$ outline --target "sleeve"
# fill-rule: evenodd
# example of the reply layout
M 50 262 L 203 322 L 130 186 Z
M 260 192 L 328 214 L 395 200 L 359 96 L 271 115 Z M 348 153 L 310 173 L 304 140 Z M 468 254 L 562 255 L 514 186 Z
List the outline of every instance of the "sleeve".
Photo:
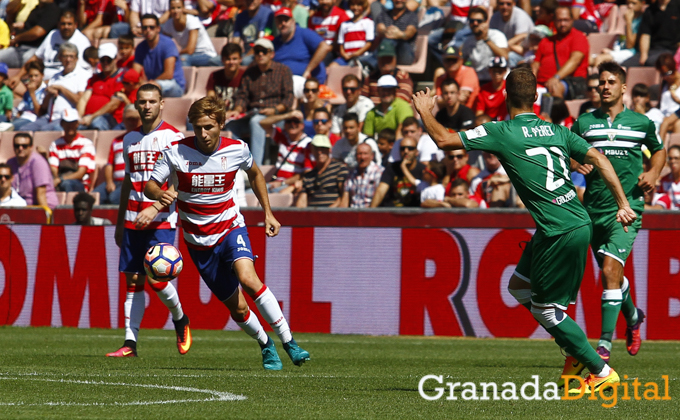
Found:
M 40 158 L 38 159 L 33 159 L 32 161 L 31 174 L 33 179 L 33 183 L 34 187 L 39 187 L 48 185 L 53 183 L 53 177 L 48 163 L 44 159 Z
M 338 31 L 337 44 L 344 44 L 344 36 L 347 30 L 348 25 L 344 22 L 342 23 L 341 23 Z
M 467 151 L 474 150 L 482 150 L 493 153 L 497 153 L 496 148 L 497 150 L 498 143 L 495 139 L 494 133 L 490 133 L 491 127 L 494 123 L 487 123 L 470 130 L 458 133 L 462 141 L 464 146 Z
M 589 43 L 586 37 L 583 33 L 579 33 L 579 36 L 573 37 L 571 45 L 571 51 L 578 51 L 582 52 L 587 60 L 589 56 Z
M 645 144 L 651 153 L 655 153 L 663 148 L 663 141 L 657 133 L 656 126 L 653 121 L 647 119 L 647 126 L 645 139 L 643 140 L 643 144 Z
M 114 150 L 114 146 L 117 142 L 118 141 L 114 140 L 111 145 L 109 152 L 107 163 L 108 165 L 112 165 L 113 167 L 114 161 L 114 156 L 115 158 Z
M 107 7 L 110 1 L 111 0 L 101 0 L 100 3 L 100 5 L 97 14 L 105 14 L 106 12 Z
M 407 14 L 404 20 L 405 23 L 409 26 L 414 26 L 417 30 L 418 24 L 418 16 L 416 12 L 406 11 Z M 417 36 L 417 34 L 413 36 Z
M 375 113 L 370 111 L 369 111 L 366 116 L 363 127 L 363 133 L 370 137 L 375 137 L 375 130 L 374 125 Z
M 380 177 L 380 183 L 382 183 L 391 184 L 394 177 L 394 173 L 392 167 L 390 163 L 385 169 Z
M 172 149 L 165 149 L 155 162 L 151 177 L 151 178 L 163 186 L 170 176 L 171 175 L 170 156 Z M 127 164 L 126 166 L 126 172 L 127 170 Z
M 474 128 L 475 118 L 473 111 L 470 109 L 462 105 L 460 106 L 464 109 L 463 110 L 461 114 L 462 118 L 462 129 L 464 129 L 468 130 Z
M 492 41 L 500 48 L 507 48 L 508 46 L 508 42 L 507 38 L 503 32 L 496 30 L 489 30 L 489 34 Z
M 130 5 L 130 10 L 139 13 L 141 8 L 141 0 L 131 0 Z
M 252 168 L 253 164 L 253 158 L 252 154 L 249 149 L 248 145 L 244 142 L 243 143 L 243 148 L 242 155 L 241 157 L 243 161 L 239 167 L 239 169 L 246 171 Z
M 432 191 L 432 187 L 427 187 L 429 188 L 425 188 L 421 193 L 420 198 L 420 202 L 422 203 L 429 199 L 434 199 L 431 193 Z
M 197 16 L 191 15 L 187 15 L 186 29 L 189 30 L 194 30 L 198 29 L 203 25 L 200 21 Z M 172 19 L 170 19 L 166 22 L 171 22 L 172 25 Z
M 348 176 L 348 169 L 346 165 L 345 164 L 341 164 L 341 167 L 339 172 L 338 173 L 338 183 L 344 183 Z
M 364 24 L 366 36 L 366 41 L 369 42 L 373 42 L 375 39 L 375 22 L 368 18 L 363 19 L 365 24 Z
M 143 61 L 146 56 L 146 52 L 143 47 L 144 43 L 140 43 L 135 49 L 134 60 L 134 62 L 143 65 Z
M 651 13 L 651 9 L 648 8 L 643 14 L 642 19 L 639 26 L 638 34 L 646 34 L 650 35 L 652 32 L 652 27 L 654 26 L 654 22 L 653 17 Z
M 543 58 L 545 46 L 550 42 L 547 38 L 543 38 L 539 43 L 535 55 L 534 62 L 538 62 L 541 63 Z
M 35 52 L 35 56 L 39 58 L 44 61 L 45 59 L 45 54 L 47 46 L 48 45 L 50 45 L 52 36 L 54 32 L 52 31 L 45 37 L 43 41 Z
M 86 167 L 88 173 L 95 171 L 95 154 L 96 154 L 94 145 L 92 141 L 88 139 L 87 143 L 81 149 L 79 160 L 79 167 Z
M 574 159 L 578 162 L 582 164 L 588 151 L 592 146 L 584 140 L 584 139 L 565 128 L 564 129 L 564 133 L 566 137 L 568 148 L 569 146 L 569 156 Z
M 49 156 L 48 161 L 51 167 L 59 167 L 59 158 L 57 152 L 56 144 L 55 142 L 57 141 L 54 141 L 50 144 L 49 149 Z
M 301 27 L 299 30 L 303 30 L 303 39 L 304 43 L 310 52 L 310 57 L 313 56 L 320 43 L 324 42 L 323 38 L 314 31 L 310 29 L 304 31 Z

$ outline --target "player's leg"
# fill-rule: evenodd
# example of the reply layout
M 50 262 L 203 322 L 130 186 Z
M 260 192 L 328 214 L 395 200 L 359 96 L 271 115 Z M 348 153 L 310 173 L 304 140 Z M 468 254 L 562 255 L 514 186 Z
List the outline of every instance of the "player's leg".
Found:
M 521 257 L 509 282 L 508 287 L 508 292 L 522 305 L 530 311 L 531 309 L 531 282 L 530 278 L 531 274 L 532 248 L 532 242 L 530 241 L 525 243 L 525 247 Z
M 612 348 L 612 343 L 613 335 L 623 299 L 622 291 L 623 273 L 623 265 L 615 259 L 607 255 L 604 255 L 601 267 L 601 278 L 603 286 L 603 292 L 601 300 L 601 308 L 602 320 L 601 335 L 597 345 L 597 352 L 605 361 L 609 361 Z

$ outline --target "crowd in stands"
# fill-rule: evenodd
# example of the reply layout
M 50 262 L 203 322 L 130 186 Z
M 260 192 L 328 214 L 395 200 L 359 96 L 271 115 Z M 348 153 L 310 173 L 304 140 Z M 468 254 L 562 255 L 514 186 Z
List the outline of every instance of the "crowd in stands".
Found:
M 680 32 L 675 25 L 680 17 L 680 0 L 308 0 L 13 0 L 0 2 L 0 128 L 3 141 L 12 141 L 15 155 L 0 167 L 0 205 L 38 205 L 55 208 L 57 193 L 91 192 L 100 204 L 117 204 L 124 172 L 121 137 L 139 126 L 139 113 L 134 106 L 137 90 L 144 82 L 159 85 L 167 104 L 186 106 L 205 94 L 223 99 L 228 111 L 224 134 L 248 141 L 255 162 L 265 169 L 271 194 L 290 194 L 296 207 L 457 207 L 470 208 L 523 207 L 498 159 L 490 153 L 442 152 L 423 129 L 410 101 L 418 82 L 430 86 L 437 96 L 436 119 L 450 130 L 468 130 L 486 122 L 509 119 L 504 94 L 506 73 L 518 66 L 530 67 L 540 83 L 535 111 L 544 119 L 570 127 L 579 114 L 596 109 L 600 103 L 596 65 L 612 59 L 630 70 L 626 105 L 654 121 L 669 150 L 668 165 L 656 193 L 648 197 L 649 208 L 680 209 Z M 109 163 L 96 169 L 96 132 L 117 131 L 116 139 L 106 143 Z M 32 133 L 58 132 L 49 148 L 34 147 Z M 191 136 L 192 126 L 181 120 L 177 128 Z M 93 204 L 79 196 L 79 206 L 91 210 Z M 573 173 L 575 185 L 582 190 L 582 177 Z M 413 65 L 427 61 L 425 73 Z M 187 98 L 188 102 L 171 102 L 172 98 Z

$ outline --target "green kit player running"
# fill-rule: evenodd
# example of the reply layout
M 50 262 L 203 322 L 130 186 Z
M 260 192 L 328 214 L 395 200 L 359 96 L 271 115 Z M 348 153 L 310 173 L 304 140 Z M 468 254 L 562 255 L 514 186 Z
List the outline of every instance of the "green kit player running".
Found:
M 611 383 L 619 382 L 619 376 L 596 352 L 588 342 L 585 333 L 564 311 L 575 299 L 582 279 L 592 232 L 590 220 L 587 213 L 579 201 L 570 178 L 569 159 L 594 165 L 600 172 L 616 201 L 618 212 L 611 217 L 626 226 L 634 222 L 636 214 L 630 207 L 620 183 L 608 159 L 566 128 L 540 120 L 533 112 L 533 104 L 537 97 L 535 75 L 528 69 L 516 69 L 510 72 L 506 80 L 506 104 L 512 119 L 508 121 L 488 123 L 466 132 L 450 132 L 436 121 L 432 114 L 435 102 L 429 91 L 414 94 L 414 103 L 428 132 L 443 150 L 482 150 L 495 154 L 502 163 L 515 188 L 536 223 L 536 232 L 523 254 L 516 273 L 511 280 L 510 291 L 517 300 L 529 309 L 534 317 L 555 339 L 556 343 L 589 369 L 590 373 L 584 388 L 569 391 L 590 393 L 591 386 L 596 390 Z
M 599 91 L 601 98 L 601 107 L 592 112 L 581 115 L 573 126 L 572 131 L 584 138 L 590 145 L 597 149 L 609 159 L 617 174 L 632 208 L 639 215 L 627 233 L 612 219 L 617 210 L 617 205 L 608 192 L 601 176 L 597 171 L 588 172 L 590 168 L 578 168 L 587 175 L 587 187 L 583 201 L 593 223 L 593 235 L 591 246 L 602 273 L 603 292 L 601 301 L 602 319 L 602 333 L 596 350 L 605 361 L 609 361 L 612 345 L 611 341 L 620 310 L 627 321 L 626 338 L 627 351 L 632 355 L 637 354 L 641 343 L 639 328 L 645 317 L 644 311 L 635 307 L 632 299 L 628 280 L 624 275 L 624 266 L 642 222 L 642 213 L 644 209 L 644 193 L 650 193 L 654 190 L 657 179 L 665 164 L 666 154 L 661 139 L 657 136 L 655 124 L 644 115 L 626 108 L 623 103 L 623 95 L 626 90 L 626 73 L 616 62 L 605 62 L 599 65 Z M 642 148 L 643 144 L 651 153 L 651 170 L 643 173 Z

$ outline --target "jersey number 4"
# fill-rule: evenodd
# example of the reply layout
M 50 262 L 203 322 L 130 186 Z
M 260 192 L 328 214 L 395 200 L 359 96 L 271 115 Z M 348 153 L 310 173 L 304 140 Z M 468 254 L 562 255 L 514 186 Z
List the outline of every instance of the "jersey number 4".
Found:
M 565 179 L 569 179 L 570 173 L 563 154 L 559 148 L 552 146 L 549 150 L 543 147 L 537 147 L 526 150 L 527 155 L 532 156 L 542 155 L 546 157 L 547 163 L 547 168 L 546 189 L 549 191 L 553 191 L 564 185 Z M 564 178 L 559 178 L 555 181 L 555 175 L 553 158 L 550 152 L 553 152 L 558 158 L 563 170 Z

